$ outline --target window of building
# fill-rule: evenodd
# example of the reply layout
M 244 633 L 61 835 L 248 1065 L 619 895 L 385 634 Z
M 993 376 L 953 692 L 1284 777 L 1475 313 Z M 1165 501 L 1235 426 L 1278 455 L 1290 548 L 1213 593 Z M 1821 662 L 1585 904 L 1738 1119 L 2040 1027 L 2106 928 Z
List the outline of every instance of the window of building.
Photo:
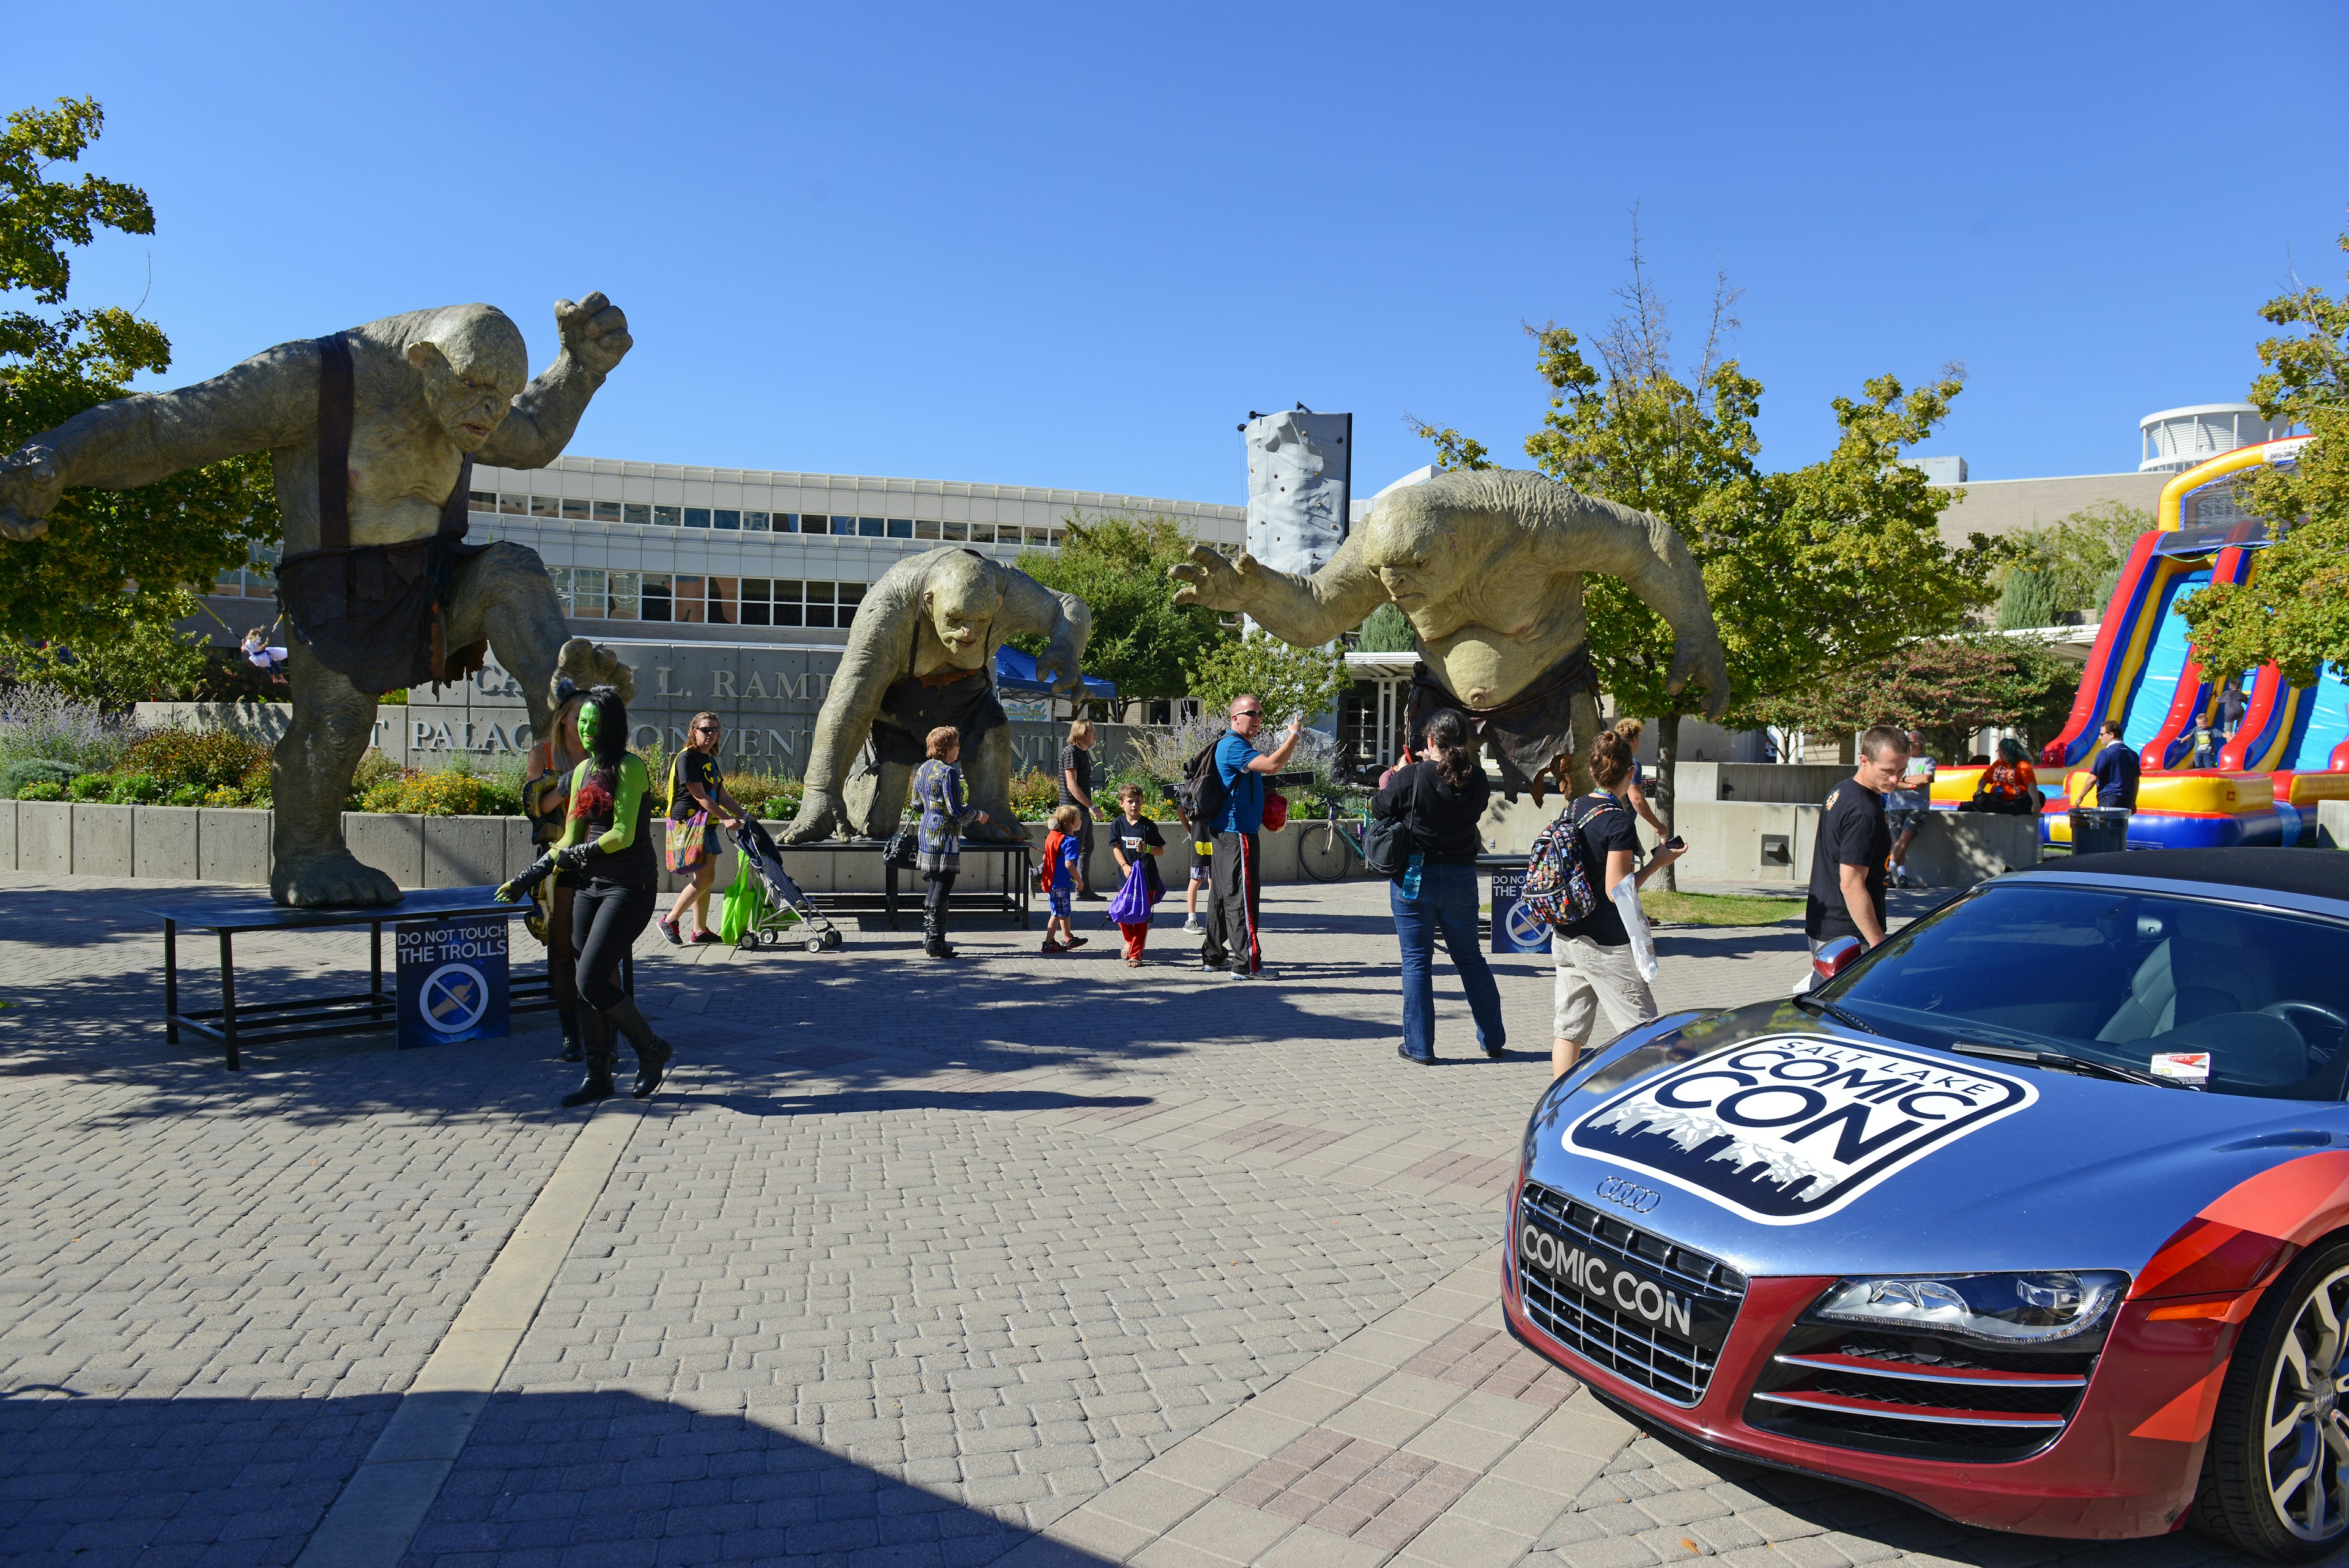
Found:
M 560 514 L 565 519 L 581 521 L 591 520 L 591 505 L 588 501 L 565 499 L 560 502 Z
M 858 517 L 857 522 L 857 532 L 860 537 L 885 537 L 885 520 L 877 517 Z
M 1030 546 L 1041 549 L 1050 547 L 1052 542 L 1052 532 L 1050 528 L 1030 526 L 1026 531 L 1026 540 Z
M 740 580 L 736 577 L 713 576 L 707 579 L 707 618 L 710 625 L 740 625 Z
M 936 540 L 940 538 L 940 524 L 935 521 L 924 520 L 917 520 L 915 525 L 915 537 L 926 540 Z
M 655 505 L 652 509 L 652 521 L 655 525 L 668 526 L 679 526 L 682 521 L 682 508 L 676 506 Z
M 621 504 L 615 502 L 597 501 L 593 504 L 594 520 L 600 523 L 616 524 L 624 521 Z
M 802 599 L 804 584 L 798 580 L 777 579 L 772 584 L 772 624 L 778 627 L 796 627 L 802 625 Z
M 770 514 L 762 511 L 746 511 L 742 514 L 742 525 L 745 532 L 770 532 Z
M 668 622 L 672 620 L 671 580 L 668 574 L 647 572 L 641 576 L 641 619 L 647 621 Z
M 622 508 L 624 523 L 634 525 L 650 525 L 652 508 L 647 504 L 628 504 Z
M 784 513 L 771 514 L 772 532 L 790 533 L 799 532 L 801 527 L 800 514 Z
M 910 519 L 888 519 L 886 525 L 887 537 L 900 539 L 909 539 L 915 536 L 913 524 Z
M 857 606 L 861 603 L 865 585 L 852 583 L 836 584 L 838 606 L 838 625 L 841 629 L 849 628 L 853 624 Z
M 996 526 L 991 524 L 971 523 L 968 526 L 968 535 L 971 543 L 990 544 L 996 540 Z
M 533 495 L 529 502 L 529 514 L 534 517 L 555 518 L 562 514 L 558 498 Z
M 683 513 L 683 525 L 691 528 L 709 528 L 711 524 L 711 510 L 705 508 L 686 507 Z
M 943 524 L 943 539 L 948 542 L 968 542 L 969 535 L 969 526 L 967 523 L 948 521 Z
M 835 535 L 854 535 L 856 531 L 856 519 L 850 516 L 833 515 L 830 520 L 831 524 L 831 533 Z
M 574 568 L 572 572 L 572 613 L 579 618 L 605 618 L 606 572 L 599 568 Z
M 746 626 L 767 626 L 771 624 L 771 584 L 768 579 L 746 577 L 740 580 L 740 624 Z
M 711 514 L 712 526 L 718 529 L 739 531 L 741 527 L 741 513 L 736 509 L 714 509 Z
M 529 502 L 527 496 L 500 494 L 497 511 L 503 514 L 526 515 L 529 512 Z
M 496 513 L 498 498 L 495 493 L 468 491 L 469 510 L 488 513 Z
M 609 618 L 620 620 L 638 620 L 641 589 L 641 573 L 616 570 L 609 573 L 608 598 Z
M 834 623 L 833 583 L 810 581 L 805 584 L 805 625 L 812 628 L 832 628 Z
M 682 623 L 702 623 L 705 619 L 705 579 L 700 575 L 673 574 L 672 578 L 672 615 L 675 621 Z

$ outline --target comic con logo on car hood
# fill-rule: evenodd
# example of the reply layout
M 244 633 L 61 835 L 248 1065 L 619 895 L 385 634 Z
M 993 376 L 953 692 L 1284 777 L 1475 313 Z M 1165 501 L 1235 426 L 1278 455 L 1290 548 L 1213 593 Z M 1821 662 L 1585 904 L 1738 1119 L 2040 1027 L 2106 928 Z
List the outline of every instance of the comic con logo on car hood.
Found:
M 1880 1182 L 1939 1149 L 2033 1103 L 2037 1091 L 2027 1082 L 1883 1046 L 1796 1035 L 1757 1038 L 1637 1082 L 1569 1126 L 1562 1136 L 1566 1149 L 1643 1172 L 1765 1224 L 1800 1224 L 1834 1213 Z

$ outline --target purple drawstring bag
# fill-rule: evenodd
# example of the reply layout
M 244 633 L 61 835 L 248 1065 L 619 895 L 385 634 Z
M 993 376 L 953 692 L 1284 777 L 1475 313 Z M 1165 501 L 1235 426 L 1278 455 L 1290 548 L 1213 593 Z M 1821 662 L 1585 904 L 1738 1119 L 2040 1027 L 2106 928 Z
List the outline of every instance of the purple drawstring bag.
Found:
M 1107 919 L 1120 925 L 1148 923 L 1152 918 L 1152 901 L 1145 865 L 1137 859 L 1120 891 L 1112 898 L 1107 910 Z

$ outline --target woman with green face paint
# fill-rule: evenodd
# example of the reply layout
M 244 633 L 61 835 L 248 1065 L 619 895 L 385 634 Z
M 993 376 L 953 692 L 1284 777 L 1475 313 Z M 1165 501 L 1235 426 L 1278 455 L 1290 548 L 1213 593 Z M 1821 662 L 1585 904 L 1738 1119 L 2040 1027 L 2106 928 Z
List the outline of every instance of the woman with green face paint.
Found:
M 581 879 L 573 899 L 571 931 L 579 990 L 585 1007 L 587 1079 L 562 1102 L 567 1106 L 591 1103 L 615 1093 L 616 1030 L 627 1034 L 637 1059 L 635 1097 L 647 1097 L 660 1084 L 674 1052 L 654 1033 L 621 983 L 621 963 L 651 918 L 657 902 L 657 864 L 649 840 L 649 777 L 642 760 L 626 750 L 627 721 L 624 704 L 612 687 L 596 687 L 588 693 L 578 715 L 578 735 L 588 755 L 573 774 L 568 818 L 555 855 L 556 865 Z

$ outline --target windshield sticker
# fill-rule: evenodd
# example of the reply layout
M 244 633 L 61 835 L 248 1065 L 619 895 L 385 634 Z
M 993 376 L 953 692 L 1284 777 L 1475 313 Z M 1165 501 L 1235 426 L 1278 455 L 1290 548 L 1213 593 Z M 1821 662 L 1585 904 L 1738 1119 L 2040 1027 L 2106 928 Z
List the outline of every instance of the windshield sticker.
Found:
M 2034 1103 L 2037 1090 L 2029 1082 L 1881 1045 L 1788 1034 L 1752 1040 L 1638 1081 L 1569 1126 L 1562 1136 L 1566 1149 L 1638 1169 L 1764 1224 L 1798 1224 L 1831 1215 L 1880 1182 L 1953 1142 Z
M 2210 1054 L 2206 1052 L 2191 1053 L 2164 1053 L 2151 1056 L 2150 1070 L 2154 1075 L 2195 1083 L 2208 1082 L 2210 1070 Z

